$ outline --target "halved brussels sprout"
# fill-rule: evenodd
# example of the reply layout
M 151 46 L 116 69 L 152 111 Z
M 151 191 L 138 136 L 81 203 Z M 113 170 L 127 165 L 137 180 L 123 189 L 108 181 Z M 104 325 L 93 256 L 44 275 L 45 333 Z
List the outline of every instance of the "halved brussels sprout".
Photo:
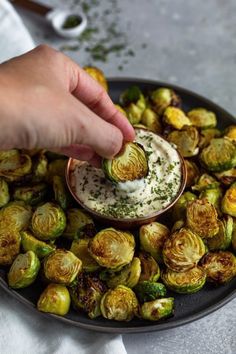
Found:
M 64 285 L 58 284 L 49 284 L 43 292 L 40 297 L 37 303 L 37 309 L 42 312 L 50 313 L 63 316 L 67 314 L 69 310 L 71 301 L 70 299 L 70 295 L 68 290 Z
M 96 81 L 107 91 L 108 91 L 108 84 L 103 72 L 99 68 L 92 66 L 85 66 L 83 69 Z
M 232 183 L 236 182 L 236 166 L 235 168 L 228 170 L 217 173 L 215 173 L 216 178 L 223 184 L 227 186 L 231 185 Z
M 167 288 L 175 292 L 183 294 L 189 294 L 194 293 L 200 290 L 204 285 L 206 281 L 206 274 L 204 270 L 200 267 L 196 266 L 184 272 L 177 272 L 167 268 L 162 274 L 162 279 Z
M 37 184 L 29 186 L 24 186 L 16 187 L 14 190 L 13 196 L 14 200 L 18 200 L 23 201 L 27 204 L 31 205 L 35 205 L 42 202 L 45 198 L 47 194 L 48 190 L 48 186 L 44 183 L 39 183 L 41 184 Z
M 205 199 L 209 201 L 216 209 L 218 213 L 218 215 L 221 215 L 221 202 L 223 194 L 223 192 L 221 188 L 219 187 L 215 187 L 217 188 L 206 189 L 201 192 L 199 196 L 200 199 Z
M 152 222 L 152 223 L 144 225 L 141 226 L 139 230 L 139 236 L 141 249 L 142 249 L 151 254 L 155 260 L 160 261 L 162 261 L 162 252 L 163 246 L 170 233 L 169 229 L 164 225 L 157 222 Z
M 224 133 L 224 136 L 233 141 L 236 142 L 236 125 L 231 125 L 227 127 Z
M 231 252 L 225 251 L 220 251 L 218 252 L 209 252 L 205 255 L 201 261 L 201 266 L 206 272 L 208 281 L 213 282 L 220 285 L 229 282 L 232 278 L 236 276 L 236 258 Z
M 207 170 L 215 172 L 219 172 L 230 169 L 236 166 L 236 146 L 233 142 L 226 138 L 217 138 L 211 140 L 209 145 L 202 150 L 199 157 L 202 164 Z
M 37 182 L 41 182 L 42 181 L 46 178 L 48 169 L 48 162 L 47 158 L 44 153 L 44 151 L 42 151 L 37 157 L 35 161 L 33 161 L 33 181 Z
M 64 180 L 65 179 L 60 176 L 54 176 L 53 179 L 53 188 L 55 201 L 60 205 L 62 209 L 67 209 L 72 202 L 71 196 L 64 181 Z
M 139 301 L 142 303 L 155 300 L 161 297 L 165 297 L 166 295 L 166 288 L 164 284 L 150 281 L 142 281 L 144 282 L 139 282 L 133 289 Z
M 40 267 L 40 262 L 36 254 L 32 251 L 29 251 L 24 254 L 19 254 L 16 258 L 11 266 L 11 267 L 8 274 L 8 283 L 11 288 L 16 288 L 14 289 L 22 288 L 26 287 L 32 284 L 35 280 L 38 274 Z
M 66 226 L 66 218 L 64 213 L 62 209 L 57 205 L 53 203 L 48 202 L 36 208 L 33 214 L 31 224 L 32 230 L 36 237 L 42 240 L 52 240 L 60 236 L 63 232 Z
M 204 108 L 202 108 L 198 107 L 200 108 L 195 108 L 188 112 L 187 115 L 193 125 L 199 128 L 204 129 L 209 128 L 213 128 L 217 125 L 217 121 L 215 113 Z
M 103 296 L 101 300 L 101 312 L 103 316 L 108 319 L 119 321 L 130 321 L 138 312 L 138 301 L 134 292 L 129 288 L 122 285 L 118 285 L 115 289 L 111 289 L 106 292 Z
M 200 172 L 197 166 L 194 162 L 185 159 L 184 161 L 187 173 L 187 176 L 186 187 L 191 187 L 198 179 L 200 175 Z
M 47 279 L 53 282 L 61 284 L 67 285 L 71 284 L 78 274 L 82 269 L 82 263 L 80 259 L 75 256 L 72 252 L 62 249 L 57 249 L 49 254 L 44 260 L 44 274 Z
M 147 281 L 156 281 L 159 279 L 160 275 L 160 269 L 158 264 L 152 256 L 148 253 L 144 252 L 140 252 L 139 254 L 139 258 L 141 262 L 141 272 L 139 280 L 140 282 Z
M 32 214 L 31 207 L 25 204 L 24 202 L 20 201 L 14 201 L 16 202 L 11 202 L 4 206 L 0 211 L 0 229 L 9 228 L 12 230 L 16 229 L 14 230 L 20 231 L 27 228 L 29 225 Z
M 174 221 L 183 220 L 185 220 L 186 216 L 187 203 L 193 201 L 197 199 L 197 196 L 194 194 L 190 192 L 184 192 L 174 205 L 172 209 L 172 217 Z
M 236 253 L 236 219 L 233 219 L 233 225 L 232 240 L 232 246 L 235 253 Z
M 119 105 L 118 104 L 114 104 L 114 105 L 120 113 L 122 113 L 127 119 L 127 114 L 123 108 Z
M 4 179 L 0 178 L 0 207 L 2 207 L 8 203 L 10 199 L 10 197 L 8 185 L 6 181 Z
M 7 181 L 12 182 L 20 180 L 22 177 L 31 172 L 32 164 L 31 157 L 25 154 L 20 154 L 19 150 L 13 149 L 12 150 L 2 151 L 0 151 L 0 176 L 5 178 Z
M 87 275 L 82 273 L 72 285 L 70 288 L 70 291 L 73 307 L 78 310 L 82 310 L 86 312 L 91 319 L 95 318 L 101 315 L 100 305 L 102 297 L 107 290 L 107 288 L 104 283 L 95 276 Z
M 51 245 L 37 239 L 29 232 L 27 231 L 23 231 L 20 233 L 21 237 L 21 245 L 22 247 L 25 252 L 29 251 L 33 251 L 40 259 L 43 258 L 48 255 L 55 250 L 55 249 L 56 248 Z
M 208 145 L 209 145 L 210 141 L 214 138 L 218 138 L 222 135 L 220 130 L 216 128 L 207 128 L 209 129 L 204 129 L 200 131 L 199 148 L 202 149 Z
M 218 218 L 217 212 L 215 207 L 205 199 L 199 199 L 188 203 L 186 212 L 187 226 L 195 233 L 203 238 L 208 239 L 214 236 L 219 232 Z
M 132 288 L 138 283 L 140 277 L 141 271 L 141 263 L 139 258 L 138 257 L 134 257 L 130 264 L 122 268 L 120 271 L 115 273 L 110 277 L 106 280 L 106 282 L 109 288 L 114 288 L 118 286 L 119 285 L 123 285 Z
M 175 130 L 170 132 L 167 137 L 167 140 L 177 146 L 177 148 L 184 158 L 185 157 L 189 157 L 194 156 L 199 153 L 198 152 L 199 150 L 198 146 L 199 138 L 198 130 L 194 127 L 189 126 L 185 126 L 180 130 Z
M 67 160 L 63 159 L 56 159 L 58 160 L 54 160 L 49 163 L 48 168 L 47 174 L 46 178 L 49 183 L 52 183 L 53 179 L 53 178 L 55 175 L 60 176 L 64 178 L 65 176 L 65 172 L 67 164 Z
M 94 238 L 90 240 L 88 247 L 89 252 L 99 265 L 107 268 L 114 269 L 120 269 L 124 266 L 130 263 L 133 258 L 134 254 L 134 250 L 135 244 L 134 236 L 129 232 L 119 231 L 113 228 L 107 228 L 97 233 Z
M 206 248 L 204 242 L 200 237 L 189 230 L 190 229 L 182 228 L 179 230 L 172 234 L 166 241 L 164 245 L 163 251 L 163 255 L 164 261 L 167 267 L 174 271 L 179 272 L 184 272 L 196 266 L 198 262 L 206 252 Z
M 219 230 L 218 234 L 208 240 L 207 245 L 210 251 L 218 250 L 225 250 L 230 246 L 232 238 L 233 228 L 233 219 L 231 216 L 225 215 L 225 217 L 221 220 L 219 220 Z
M 164 318 L 168 317 L 174 314 L 174 299 L 175 298 L 171 297 L 169 298 L 165 298 L 159 299 L 142 304 L 140 308 L 140 314 L 142 318 L 146 320 L 157 321 Z
M 154 90 L 151 94 L 151 99 L 153 106 L 154 109 L 157 114 L 162 115 L 165 109 L 169 106 L 180 106 L 181 102 L 180 97 L 172 90 L 168 88 L 161 88 Z
M 190 126 L 192 125 L 190 120 L 189 119 L 181 109 L 174 107 L 169 107 L 165 109 L 163 116 L 163 120 L 165 124 L 170 126 L 174 128 L 175 129 L 179 130 L 183 129 L 184 126 Z
M 80 239 L 78 240 L 74 240 L 72 243 L 70 250 L 72 252 L 82 261 L 82 267 L 85 272 L 92 272 L 98 270 L 100 267 L 98 263 L 95 260 L 90 254 L 88 250 L 88 247 L 89 239 Z
M 66 213 L 67 219 L 67 225 L 65 230 L 63 234 L 65 237 L 72 240 L 77 238 L 84 237 L 93 237 L 96 233 L 96 231 L 93 219 L 83 210 L 82 209 L 72 208 L 73 209 L 68 209 Z
M 222 212 L 232 216 L 236 217 L 236 182 L 235 182 L 228 188 L 223 197 L 221 206 Z
M 162 132 L 162 127 L 160 119 L 158 115 L 150 108 L 146 108 L 143 113 L 141 119 L 141 123 L 145 125 L 147 128 L 155 133 L 157 133 L 161 134 Z
M 206 189 L 208 189 L 217 188 L 220 184 L 216 179 L 208 174 L 205 173 L 201 175 L 197 182 L 193 187 L 192 185 L 192 190 L 194 191 L 198 191 L 200 192 Z
M 107 178 L 116 183 L 119 182 L 134 181 L 132 180 L 140 179 L 146 176 L 148 172 L 148 163 L 146 154 L 143 148 L 140 144 L 132 142 L 127 142 L 129 143 L 125 143 L 121 151 L 112 159 L 103 159 L 103 169 L 105 174 Z
M 18 231 L 14 229 L 7 228 L 3 229 L 1 227 L 0 232 L 0 265 L 11 265 L 14 260 L 16 257 L 20 252 L 20 244 L 21 240 L 19 231 Z

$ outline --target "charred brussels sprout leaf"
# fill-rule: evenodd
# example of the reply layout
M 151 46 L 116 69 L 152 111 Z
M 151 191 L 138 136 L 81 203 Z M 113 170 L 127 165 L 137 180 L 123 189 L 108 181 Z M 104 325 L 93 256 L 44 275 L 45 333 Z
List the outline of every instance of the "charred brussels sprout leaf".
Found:
M 138 310 L 138 301 L 134 292 L 129 288 L 122 285 L 118 285 L 115 289 L 111 290 L 111 289 L 106 292 L 103 296 L 101 302 L 101 312 L 103 316 L 108 319 L 119 321 L 129 321 L 137 314 Z
M 162 261 L 162 252 L 163 246 L 170 233 L 169 229 L 164 225 L 157 222 L 152 222 L 152 223 L 145 225 L 141 226 L 139 232 L 139 236 L 141 249 L 142 249 L 151 254 L 155 260 L 160 261 Z
M 216 126 L 217 122 L 216 116 L 214 112 L 208 111 L 207 109 L 203 108 L 195 108 L 188 112 L 187 116 L 188 116 L 192 124 L 193 125 L 197 127 L 202 129 L 209 128 L 213 128 Z
M 176 93 L 172 90 L 168 88 L 158 88 L 151 93 L 151 101 L 154 109 L 157 114 L 162 115 L 165 109 L 169 106 L 180 106 L 181 102 L 180 97 L 176 95 Z
M 85 272 L 93 272 L 99 269 L 100 267 L 98 263 L 95 260 L 90 254 L 88 250 L 88 247 L 89 239 L 80 239 L 78 240 L 74 240 L 72 243 L 70 251 L 74 253 L 82 262 L 82 267 Z
M 95 227 L 94 222 L 90 216 L 84 211 L 82 209 L 72 208 L 73 209 L 68 209 L 66 214 L 67 218 L 67 225 L 65 230 L 63 234 L 65 237 L 72 240 L 76 238 L 85 237 L 92 237 L 95 235 L 96 231 Z
M 197 266 L 194 267 L 184 272 L 177 272 L 167 268 L 162 274 L 162 279 L 167 288 L 175 292 L 183 294 L 189 294 L 194 293 L 200 290 L 204 285 L 206 281 L 206 275 L 205 271 L 201 268 Z
M 187 176 L 186 187 L 191 187 L 198 179 L 200 175 L 200 172 L 197 166 L 194 162 L 185 159 L 184 161 L 187 172 Z
M 139 280 L 140 282 L 147 281 L 156 281 L 159 279 L 160 275 L 160 269 L 157 262 L 155 260 L 149 253 L 144 252 L 140 252 L 139 254 L 139 258 L 141 262 L 141 274 Z
M 106 159 L 103 160 L 103 169 L 105 174 L 107 178 L 116 183 L 119 182 L 134 181 L 132 180 L 140 179 L 146 176 L 148 172 L 148 163 L 145 151 L 140 144 L 130 142 L 125 144 L 119 154 L 115 156 L 112 160 Z
M 200 161 L 207 170 L 215 172 L 219 172 L 230 169 L 236 166 L 236 146 L 233 142 L 226 138 L 220 138 L 216 139 L 212 139 L 209 145 L 203 149 L 200 155 Z
M 22 231 L 21 234 L 21 245 L 23 249 L 25 252 L 29 251 L 33 251 L 40 259 L 43 258 L 48 255 L 55 250 L 55 247 L 51 246 L 51 245 L 37 239 L 29 232 L 27 231 Z
M 208 281 L 213 282 L 220 285 L 229 282 L 236 274 L 236 258 L 231 252 L 225 251 L 220 251 L 218 252 L 210 252 L 205 255 L 201 261 L 201 265 L 202 267 L 206 272 Z
M 54 176 L 53 179 L 53 188 L 55 200 L 61 207 L 63 209 L 64 209 L 68 208 L 72 201 L 71 197 L 68 190 L 63 178 L 59 176 Z
M 174 271 L 179 272 L 183 272 L 188 270 L 196 266 L 198 262 L 206 252 L 206 248 L 201 238 L 186 228 L 182 228 L 171 235 L 167 240 L 164 245 L 163 251 L 163 255 L 164 261 L 167 267 Z
M 224 133 L 224 136 L 229 139 L 235 142 L 236 142 L 236 125 L 232 125 L 228 127 L 227 127 Z
M 101 315 L 100 305 L 102 296 L 103 296 L 107 289 L 104 283 L 95 276 L 83 274 L 81 274 L 76 281 L 70 288 L 70 291 L 73 307 L 78 310 L 82 310 L 87 313 L 90 318 L 95 318 Z
M 207 245 L 210 251 L 218 250 L 225 250 L 230 246 L 232 237 L 233 229 L 233 218 L 229 216 L 226 215 L 223 220 L 219 220 L 219 230 L 218 234 L 208 240 Z
M 98 68 L 97 67 L 89 66 L 85 66 L 83 69 L 96 81 L 107 91 L 108 91 L 108 84 L 103 72 Z
M 198 191 L 199 192 L 203 191 L 207 189 L 217 188 L 220 184 L 215 178 L 205 173 L 199 177 L 199 178 L 196 184 L 192 186 L 192 190 L 194 191 Z
M 61 284 L 67 285 L 71 284 L 78 274 L 82 269 L 82 264 L 81 260 L 76 257 L 72 252 L 62 249 L 57 249 L 51 253 L 44 261 L 44 274 L 47 279 L 53 282 Z
M 188 202 L 186 215 L 187 221 L 187 226 L 195 233 L 203 238 L 208 239 L 216 235 L 219 231 L 219 227 L 218 223 L 217 212 L 214 206 L 205 199 L 199 199 L 189 203 Z
M 21 240 L 19 231 L 18 231 L 14 229 L 9 229 L 5 228 L 7 229 L 0 229 L 0 265 L 11 265 L 12 263 L 16 257 L 20 252 L 20 244 Z
M 16 202 L 11 202 L 5 206 L 0 210 L 0 229 L 8 228 L 12 230 L 15 230 L 20 231 L 27 228 L 29 225 L 32 214 L 31 207 L 20 201 L 14 201 Z
M 12 182 L 20 180 L 22 177 L 30 173 L 31 172 L 32 164 L 31 157 L 25 154 L 21 154 L 18 150 L 13 149 L 13 150 L 4 151 L 0 151 L 0 176 L 5 178 L 8 182 Z
M 178 200 L 174 205 L 172 211 L 172 216 L 175 222 L 176 221 L 181 220 L 185 220 L 186 216 L 187 203 L 193 201 L 197 199 L 197 196 L 194 194 L 190 192 L 184 192 Z
M 41 184 L 37 184 L 30 186 L 28 186 L 16 187 L 13 194 L 13 199 L 23 201 L 27 204 L 31 205 L 35 205 L 44 201 L 48 191 L 48 186 L 44 183 L 39 183 Z
M 11 288 L 16 288 L 14 289 L 22 288 L 26 287 L 32 284 L 35 280 L 39 271 L 40 267 L 40 262 L 38 258 L 34 252 L 33 251 L 29 251 L 24 254 L 19 254 L 16 258 L 11 266 L 11 267 L 8 274 L 8 283 Z
M 236 166 L 235 168 L 221 172 L 217 173 L 215 173 L 216 178 L 223 184 L 227 186 L 231 185 L 232 183 L 236 182 Z
M 33 233 L 41 240 L 52 240 L 60 236 L 63 232 L 66 226 L 66 218 L 64 213 L 62 209 L 58 205 L 48 202 L 38 207 L 33 214 L 32 219 L 31 225 Z
M 38 310 L 42 312 L 50 313 L 63 316 L 67 314 L 69 310 L 71 301 L 69 292 L 65 286 L 60 284 L 49 284 L 45 290 L 44 290 L 39 299 L 37 305 Z
M 157 299 L 157 300 L 146 302 L 142 305 L 141 304 L 140 313 L 141 317 L 146 320 L 156 321 L 170 316 L 174 314 L 174 298 L 170 297 L 170 298 Z
M 155 133 L 157 133 L 161 134 L 162 132 L 162 127 L 161 122 L 159 117 L 152 109 L 148 108 L 146 108 L 143 113 L 141 119 L 141 123 L 145 125 L 147 128 Z
M 6 181 L 4 179 L 0 178 L 0 207 L 2 207 L 8 203 L 10 199 L 10 197 L 8 185 Z
M 103 230 L 96 234 L 94 238 L 90 240 L 88 248 L 90 253 L 100 266 L 112 269 L 119 269 L 124 266 L 130 263 L 133 258 L 134 253 L 135 241 L 133 236 L 131 233 L 122 231 L 115 230 L 114 228 L 108 228 Z
M 198 154 L 199 148 L 198 150 L 199 135 L 197 129 L 194 127 L 188 126 L 186 126 L 181 129 L 183 130 L 175 130 L 169 133 L 167 137 L 167 140 L 177 146 L 177 148 L 184 158 L 185 157 L 190 157 L 195 155 Z
M 161 297 L 165 297 L 166 295 L 166 288 L 164 284 L 150 281 L 142 281 L 144 282 L 139 282 L 133 289 L 139 301 L 142 303 L 155 300 Z
M 222 201 L 221 208 L 223 212 L 234 217 L 236 217 L 236 182 L 235 182 L 228 188 L 223 197 Z
M 128 265 L 124 267 L 118 272 L 113 274 L 113 276 L 109 277 L 106 282 L 109 288 L 114 288 L 119 285 L 123 285 L 132 288 L 138 283 L 140 277 L 141 271 L 141 263 L 139 258 L 135 257 L 134 257 L 131 263 Z
M 181 109 L 174 107 L 168 107 L 164 112 L 163 116 L 163 120 L 165 124 L 170 126 L 175 129 L 180 130 L 185 126 L 189 126 L 192 125 L 189 119 Z

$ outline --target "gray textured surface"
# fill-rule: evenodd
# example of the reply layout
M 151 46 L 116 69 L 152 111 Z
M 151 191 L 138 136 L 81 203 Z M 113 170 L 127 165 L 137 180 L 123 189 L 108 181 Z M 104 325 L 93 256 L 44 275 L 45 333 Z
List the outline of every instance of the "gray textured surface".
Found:
M 127 41 L 131 43 L 136 55 L 129 58 L 128 63 L 124 65 L 123 71 L 119 71 L 117 67 L 122 59 L 112 55 L 107 63 L 95 63 L 104 70 L 107 76 L 126 76 L 156 79 L 171 82 L 193 90 L 213 100 L 232 113 L 236 112 L 235 88 L 236 80 L 236 29 L 235 22 L 236 4 L 235 0 L 224 1 L 220 0 L 197 1 L 191 0 L 147 0 L 146 2 L 139 0 L 126 1 L 120 0 L 119 7 L 121 11 L 118 15 L 119 27 L 127 31 Z M 225 354 L 236 353 L 236 299 L 223 308 L 211 315 L 194 323 L 175 329 L 159 333 L 132 335 L 124 335 L 123 338 L 128 354 L 138 353 L 147 354 L 151 353 L 166 354 L 186 354 L 190 353 Z M 25 11 L 20 11 L 36 43 L 44 42 L 52 45 L 57 48 L 69 42 L 56 37 L 48 26 L 44 26 L 44 22 L 35 16 L 30 16 Z M 77 52 L 66 52 L 79 63 L 83 65 L 88 62 L 88 54 L 83 50 Z M 70 4 L 74 1 L 41 1 L 51 5 Z M 108 1 L 100 1 L 102 7 L 107 6 Z M 147 43 L 147 49 L 141 49 L 141 43 Z M 100 6 L 96 11 L 100 12 Z M 57 325 L 61 328 L 65 325 Z

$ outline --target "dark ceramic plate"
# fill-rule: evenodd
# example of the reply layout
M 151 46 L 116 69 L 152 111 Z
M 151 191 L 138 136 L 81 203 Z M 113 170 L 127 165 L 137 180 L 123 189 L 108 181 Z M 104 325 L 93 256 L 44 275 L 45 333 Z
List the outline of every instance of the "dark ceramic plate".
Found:
M 125 323 L 106 320 L 101 317 L 97 319 L 92 320 L 82 313 L 77 313 L 72 309 L 67 316 L 63 317 L 44 314 L 44 316 L 55 318 L 59 320 L 82 328 L 104 332 L 118 333 L 147 332 L 163 330 L 179 326 L 191 322 L 209 314 L 224 305 L 236 296 L 236 278 L 229 283 L 223 286 L 217 287 L 207 284 L 200 292 L 190 295 L 182 295 L 169 293 L 168 295 L 175 297 L 175 315 L 168 319 L 158 322 L 154 322 L 135 319 L 130 322 Z M 192 92 L 182 88 L 162 82 L 133 79 L 127 79 L 109 79 L 110 94 L 114 102 L 118 101 L 119 94 L 126 89 L 134 84 L 139 86 L 143 91 L 149 91 L 161 86 L 170 87 L 174 89 L 182 98 L 184 111 L 194 107 L 201 106 L 214 111 L 217 115 L 220 129 L 228 125 L 236 122 L 231 115 L 214 103 Z M 16 291 L 9 289 L 6 282 L 6 271 L 2 268 L 0 271 L 0 286 L 4 288 L 9 294 L 19 300 L 26 305 L 34 309 L 38 298 L 43 289 L 43 285 L 38 281 L 28 288 Z

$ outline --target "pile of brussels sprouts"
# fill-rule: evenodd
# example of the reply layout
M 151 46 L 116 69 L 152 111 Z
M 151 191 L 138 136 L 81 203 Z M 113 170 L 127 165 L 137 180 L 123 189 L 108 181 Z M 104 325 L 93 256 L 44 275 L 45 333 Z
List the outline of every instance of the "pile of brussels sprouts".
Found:
M 134 316 L 147 320 L 156 321 L 174 314 L 174 298 L 168 294 L 169 291 L 184 294 L 190 294 L 199 291 L 207 281 L 218 285 L 228 283 L 236 274 L 236 177 L 236 124 L 222 131 L 216 128 L 217 121 L 214 113 L 202 108 L 195 108 L 186 113 L 181 108 L 181 100 L 173 90 L 166 88 L 159 88 L 145 96 L 136 85 L 127 90 L 121 95 L 119 108 L 127 117 L 133 125 L 143 126 L 166 137 L 171 142 L 175 144 L 184 157 L 188 174 L 186 190 L 171 210 L 167 223 L 154 222 L 141 226 L 139 230 L 123 231 L 107 226 L 101 229 L 85 211 L 78 207 L 68 192 L 65 181 L 66 158 L 47 151 L 35 149 L 28 151 L 14 149 L 0 152 L 0 265 L 6 270 L 9 287 L 19 289 L 29 286 L 35 282 L 40 282 L 44 289 L 37 302 L 37 308 L 41 311 L 66 316 L 71 306 L 78 312 L 84 311 L 91 319 L 101 316 L 107 319 L 122 321 L 130 321 Z M 90 68 L 90 73 L 96 72 L 96 68 Z

